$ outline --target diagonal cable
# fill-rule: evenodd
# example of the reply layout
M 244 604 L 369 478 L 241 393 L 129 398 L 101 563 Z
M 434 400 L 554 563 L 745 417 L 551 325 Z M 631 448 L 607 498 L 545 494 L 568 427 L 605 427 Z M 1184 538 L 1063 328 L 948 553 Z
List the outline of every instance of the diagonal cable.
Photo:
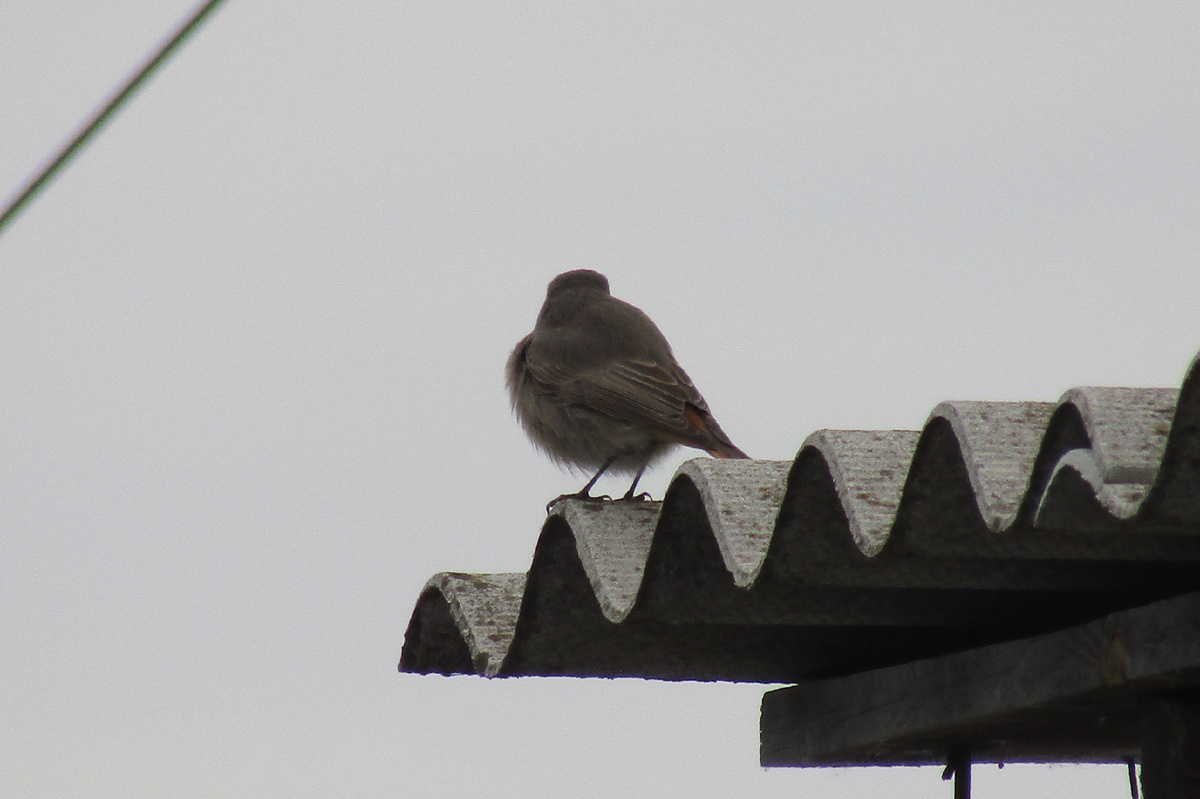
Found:
M 178 46 L 182 44 L 217 7 L 223 0 L 204 0 L 168 35 L 155 51 L 111 96 L 99 109 L 59 150 L 5 205 L 0 217 L 0 235 L 8 224 L 67 163 L 166 59 Z

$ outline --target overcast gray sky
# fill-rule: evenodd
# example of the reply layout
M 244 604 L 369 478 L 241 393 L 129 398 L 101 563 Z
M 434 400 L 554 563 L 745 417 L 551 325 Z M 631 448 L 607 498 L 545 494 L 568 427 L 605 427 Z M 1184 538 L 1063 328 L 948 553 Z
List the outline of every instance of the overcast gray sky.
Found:
M 789 459 L 816 428 L 915 428 L 944 399 L 1055 399 L 1072 385 L 1177 385 L 1200 344 L 1200 3 L 990 3 L 326 3 L 231 0 L 0 238 L 0 788 L 3 796 L 559 796 L 602 797 L 949 796 L 937 769 L 763 771 L 757 764 L 758 686 L 420 677 L 395 673 L 405 624 L 424 580 L 438 570 L 513 571 L 527 569 L 548 499 L 583 483 L 538 457 L 510 416 L 501 375 L 509 348 L 531 328 L 548 279 L 567 268 L 593 267 L 657 321 L 734 442 L 758 458 Z M 191 6 L 191 2 L 8 0 L 0 36 L 0 194 L 14 189 Z M 1128 790 L 1122 767 L 977 767 L 975 796 L 1124 797 Z M 659 497 L 683 454 L 644 479 Z

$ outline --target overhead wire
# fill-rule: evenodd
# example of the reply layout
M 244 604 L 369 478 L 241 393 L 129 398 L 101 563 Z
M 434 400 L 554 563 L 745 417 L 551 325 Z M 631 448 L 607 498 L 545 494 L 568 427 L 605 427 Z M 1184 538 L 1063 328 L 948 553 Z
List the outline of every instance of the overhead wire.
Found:
M 0 235 L 19 213 L 124 104 L 145 81 L 201 24 L 224 0 L 203 0 L 187 15 L 144 62 L 122 83 L 98 109 L 45 163 L 41 169 L 13 194 L 0 213 Z

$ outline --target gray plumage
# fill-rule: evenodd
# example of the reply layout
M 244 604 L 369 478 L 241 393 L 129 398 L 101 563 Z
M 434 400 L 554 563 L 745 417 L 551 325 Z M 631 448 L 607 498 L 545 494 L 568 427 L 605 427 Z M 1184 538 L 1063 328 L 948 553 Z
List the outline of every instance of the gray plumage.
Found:
M 599 471 L 577 496 L 584 497 L 601 474 L 608 470 L 636 475 L 626 498 L 630 498 L 645 467 L 680 443 L 704 450 L 719 458 L 746 458 L 714 420 L 704 399 L 676 361 L 664 336 L 643 311 L 610 295 L 607 278 L 592 270 L 578 270 L 558 275 L 550 283 L 533 331 L 518 343 L 507 362 L 506 376 L 512 407 L 532 442 L 558 464 Z

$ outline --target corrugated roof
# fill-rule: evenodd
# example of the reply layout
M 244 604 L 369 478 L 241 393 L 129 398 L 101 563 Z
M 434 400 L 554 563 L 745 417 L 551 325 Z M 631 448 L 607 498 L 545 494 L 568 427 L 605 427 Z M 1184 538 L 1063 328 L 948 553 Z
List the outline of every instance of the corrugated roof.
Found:
M 1181 388 L 1075 388 L 1055 402 L 946 402 L 936 407 L 920 431 L 819 431 L 809 436 L 792 462 L 693 459 L 679 468 L 662 503 L 562 501 L 547 516 L 528 574 L 438 574 L 425 585 L 407 629 L 400 665 L 402 671 L 442 674 L 620 676 L 678 679 L 789 682 L 843 675 L 1061 629 L 1200 588 L 1200 367 L 1195 360 Z

